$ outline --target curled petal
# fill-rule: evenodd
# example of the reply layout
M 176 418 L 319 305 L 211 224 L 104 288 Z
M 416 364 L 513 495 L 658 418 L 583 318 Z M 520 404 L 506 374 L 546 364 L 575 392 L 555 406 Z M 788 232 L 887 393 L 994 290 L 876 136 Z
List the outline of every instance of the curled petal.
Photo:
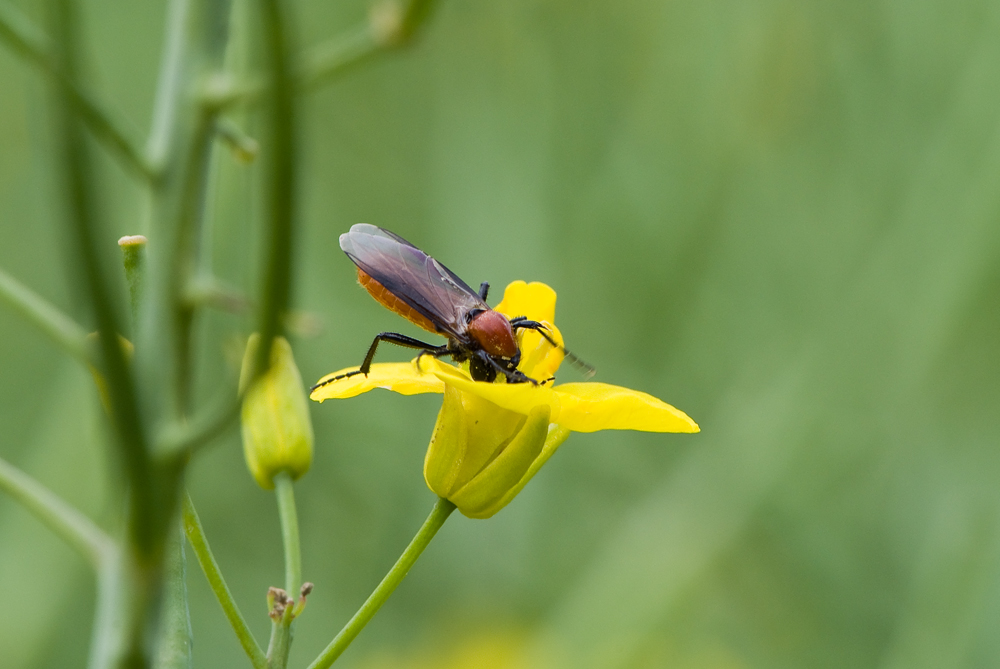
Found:
M 505 449 L 473 478 L 449 497 L 464 515 L 475 518 L 488 517 L 499 510 L 498 502 L 522 479 L 541 452 L 546 440 L 549 423 L 549 411 L 547 406 L 539 406 L 532 410 L 523 426 Z M 488 509 L 493 512 L 488 515 L 479 515 Z
M 519 280 L 511 283 L 506 287 L 503 299 L 494 309 L 510 318 L 525 316 L 532 320 L 554 322 L 555 316 L 556 293 L 552 288 L 541 282 L 528 283 Z
M 656 432 L 700 432 L 699 426 L 683 412 L 646 393 L 608 384 L 590 382 L 562 384 L 552 391 L 558 398 L 561 410 L 552 420 L 573 431 L 590 432 L 606 429 L 625 429 Z
M 570 430 L 564 427 L 552 424 L 548 426 L 548 431 L 544 444 L 540 453 L 531 464 L 527 471 L 518 482 L 497 501 L 477 513 L 462 513 L 471 518 L 489 518 L 508 504 L 517 495 L 569 436 Z
M 468 443 L 468 423 L 460 391 L 450 386 L 446 386 L 443 401 L 425 458 L 424 469 L 425 480 L 429 488 L 438 496 L 447 498 L 455 487 L 465 456 Z
M 326 382 L 335 377 L 358 369 L 357 366 L 343 369 L 325 376 L 319 381 L 310 394 L 312 400 L 322 402 L 327 399 L 340 399 L 353 397 L 377 388 L 387 389 L 405 395 L 411 395 L 425 393 L 444 393 L 444 384 L 434 375 L 421 373 L 413 362 L 408 363 L 383 363 L 373 364 L 368 375 L 359 374 L 334 381 Z

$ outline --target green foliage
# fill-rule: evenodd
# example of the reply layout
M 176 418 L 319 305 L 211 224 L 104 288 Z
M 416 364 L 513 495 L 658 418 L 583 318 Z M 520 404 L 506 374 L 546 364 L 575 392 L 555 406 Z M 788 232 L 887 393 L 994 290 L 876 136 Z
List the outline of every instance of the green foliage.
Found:
M 997 663 L 1000 608 L 1000 417 L 1000 311 L 1000 153 L 996 133 L 1000 94 L 1000 9 L 984 0 L 806 4 L 780 0 L 611 3 L 443 0 L 415 45 L 350 70 L 299 98 L 298 223 L 291 306 L 319 317 L 321 334 L 289 333 L 306 384 L 334 369 L 359 363 L 374 333 L 411 329 L 360 290 L 336 237 L 358 221 L 382 225 L 417 243 L 468 281 L 543 280 L 559 291 L 558 321 L 568 347 L 598 368 L 598 379 L 662 396 L 701 424 L 700 436 L 608 432 L 574 435 L 511 504 L 489 522 L 452 518 L 381 613 L 342 657 L 345 668 L 490 666 L 484 658 L 505 657 L 503 667 L 645 668 L 662 667 L 992 667 Z M 315 463 L 295 487 L 302 539 L 302 578 L 317 584 L 296 629 L 289 667 L 309 663 L 364 601 L 404 548 L 434 502 L 420 471 L 440 399 L 373 392 L 346 403 L 310 404 L 316 439 Z M 120 530 L 122 489 L 93 385 L 71 360 L 4 307 L 0 319 L 0 456 L 41 480 L 111 530 Z M 68 272 L 48 91 L 39 73 L 7 48 L 0 53 L 0 268 L 94 330 Z M 79 666 L 87 653 L 95 591 L 82 562 L 7 497 L 0 498 L 0 657 L 26 668 Z M 264 593 L 283 581 L 282 543 L 274 501 L 247 474 L 235 425 L 191 462 L 187 483 L 225 579 L 258 641 L 269 634 Z M 82 7 L 85 84 L 133 128 L 146 128 L 152 113 L 166 11 L 162 4 L 90 0 Z M 202 244 L 216 277 L 252 296 L 259 287 L 270 115 L 234 106 L 231 116 L 262 148 L 250 168 L 217 148 L 211 167 L 210 232 Z M 203 406 L 238 373 L 240 338 L 259 326 L 251 315 L 208 312 L 195 321 L 193 406 Z M 94 179 L 101 195 L 97 248 L 106 268 L 119 268 L 117 237 L 144 232 L 141 181 L 94 145 Z M 196 667 L 248 666 L 242 651 L 189 552 L 188 574 Z M 316 44 L 353 29 L 368 15 L 366 3 L 303 0 L 293 5 L 299 45 Z M 122 316 L 130 300 L 123 277 L 106 274 Z M 263 72 L 262 42 L 245 46 L 249 67 Z M 43 7 L 18 2 L 42 26 Z

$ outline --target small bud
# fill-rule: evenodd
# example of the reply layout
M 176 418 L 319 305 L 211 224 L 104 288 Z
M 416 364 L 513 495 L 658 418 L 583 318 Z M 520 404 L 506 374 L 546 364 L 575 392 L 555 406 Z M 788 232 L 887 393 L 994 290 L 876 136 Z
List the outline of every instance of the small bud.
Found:
M 308 595 L 313 591 L 314 584 L 310 582 L 304 582 L 300 589 L 300 596 L 292 611 L 292 618 L 295 618 L 299 616 L 305 608 Z
M 274 587 L 269 587 L 267 598 L 268 604 L 268 614 L 271 619 L 276 622 L 282 621 L 285 616 L 286 612 L 290 607 L 291 601 L 287 593 L 283 589 Z
M 277 596 L 278 588 L 274 587 L 269 587 L 267 595 L 267 605 L 268 611 L 271 611 L 274 607 Z
M 242 409 L 242 432 L 245 458 L 249 469 L 257 482 L 263 489 L 274 489 L 274 476 L 286 470 L 294 480 L 306 473 L 311 465 L 313 449 L 313 433 L 305 390 L 288 341 L 282 337 L 276 337 L 271 352 L 271 367 L 246 391 Z M 240 384 L 241 390 L 245 388 L 254 365 L 260 337 L 255 334 L 250 337 L 244 356 Z

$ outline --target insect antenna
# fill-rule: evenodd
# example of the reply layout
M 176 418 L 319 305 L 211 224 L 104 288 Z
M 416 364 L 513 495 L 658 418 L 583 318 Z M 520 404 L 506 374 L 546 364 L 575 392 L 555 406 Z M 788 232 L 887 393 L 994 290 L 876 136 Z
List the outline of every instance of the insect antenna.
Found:
M 521 316 L 511 319 L 511 326 L 515 329 L 521 328 L 534 330 L 553 346 L 561 351 L 566 359 L 583 374 L 585 379 L 589 379 L 596 374 L 596 368 L 583 360 L 574 354 L 562 345 L 558 343 L 546 332 L 547 328 L 540 322 L 527 320 L 526 317 Z

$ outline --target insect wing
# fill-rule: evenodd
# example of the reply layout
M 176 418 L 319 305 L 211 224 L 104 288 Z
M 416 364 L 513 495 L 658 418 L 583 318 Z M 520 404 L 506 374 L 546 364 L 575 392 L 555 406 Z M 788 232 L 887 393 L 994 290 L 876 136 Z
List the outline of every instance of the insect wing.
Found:
M 472 288 L 440 263 L 397 235 L 372 225 L 357 224 L 340 237 L 340 247 L 356 265 L 394 295 L 437 325 L 443 332 L 460 337 L 465 335 L 467 324 L 464 316 L 472 309 L 488 309 L 487 305 Z

